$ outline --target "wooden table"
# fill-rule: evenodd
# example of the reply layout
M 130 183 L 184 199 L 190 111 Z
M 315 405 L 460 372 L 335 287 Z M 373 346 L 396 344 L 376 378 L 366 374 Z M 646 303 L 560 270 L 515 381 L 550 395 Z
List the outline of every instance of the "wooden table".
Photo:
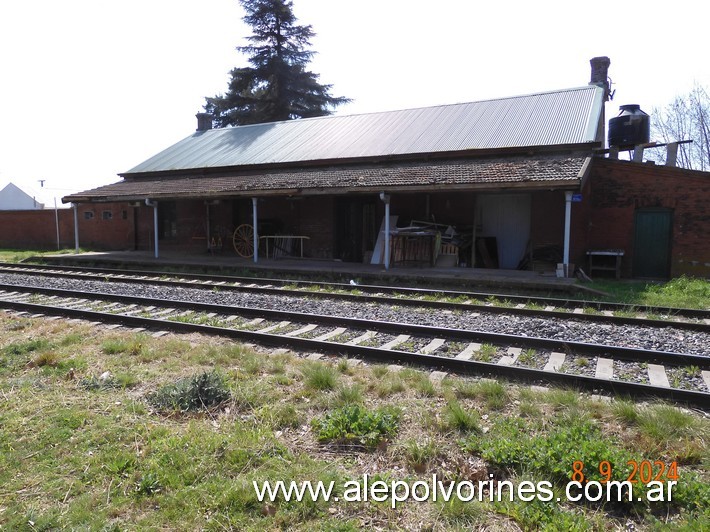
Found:
M 589 274 L 592 275 L 592 269 L 610 271 L 615 271 L 616 280 L 621 278 L 621 262 L 624 255 L 624 250 L 611 250 L 589 250 L 587 253 L 589 264 Z M 597 264 L 594 264 L 594 258 L 597 257 Z M 601 259 L 603 263 L 599 264 L 599 259 Z M 611 263 L 609 258 L 612 258 Z
M 262 236 L 259 238 L 265 240 L 265 246 L 266 258 L 269 259 L 270 241 L 271 243 L 271 258 L 274 258 L 288 256 L 294 256 L 293 251 L 295 242 L 300 241 L 300 258 L 303 258 L 303 241 L 311 238 L 307 236 L 291 235 L 269 235 L 267 236 Z

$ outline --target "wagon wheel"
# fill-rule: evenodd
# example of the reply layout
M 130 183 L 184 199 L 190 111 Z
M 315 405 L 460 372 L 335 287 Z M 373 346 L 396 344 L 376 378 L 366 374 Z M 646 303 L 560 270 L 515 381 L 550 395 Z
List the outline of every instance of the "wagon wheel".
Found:
M 251 224 L 242 224 L 236 228 L 233 234 L 233 245 L 236 253 L 242 257 L 249 258 L 253 256 L 254 252 L 254 244 L 253 240 L 254 236 L 254 230 Z

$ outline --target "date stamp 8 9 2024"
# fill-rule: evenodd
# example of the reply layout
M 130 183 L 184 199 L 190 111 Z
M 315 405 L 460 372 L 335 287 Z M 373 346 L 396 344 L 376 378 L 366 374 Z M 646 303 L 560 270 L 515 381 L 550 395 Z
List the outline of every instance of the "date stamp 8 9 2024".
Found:
M 599 475 L 593 475 L 599 480 L 592 480 L 584 474 L 585 465 L 583 461 L 577 460 L 572 463 L 572 470 L 569 482 L 566 489 L 567 500 L 574 501 L 585 499 L 590 502 L 598 501 L 606 496 L 607 501 L 635 500 L 640 501 L 644 498 L 649 502 L 667 502 L 672 500 L 672 489 L 678 482 L 679 477 L 677 462 L 666 463 L 659 460 L 628 461 L 626 465 L 629 469 L 628 473 L 624 472 L 625 480 L 612 480 L 614 473 L 614 468 L 609 461 L 604 460 L 593 466 L 598 471 Z M 643 497 L 638 496 L 634 497 L 633 485 L 644 485 Z M 576 489 L 574 495 L 572 489 Z
M 665 462 L 658 460 L 653 461 L 645 460 L 639 462 L 631 460 L 626 463 L 632 469 L 625 480 L 634 484 L 638 483 L 647 484 L 651 482 L 664 482 L 667 480 L 678 481 L 679 477 L 677 467 L 677 462 L 674 461 L 667 465 Z M 599 482 L 604 483 L 608 482 L 612 479 L 613 473 L 613 469 L 612 465 L 609 461 L 603 460 L 598 465 L 598 470 L 601 477 Z M 587 480 L 583 472 L 585 465 L 582 460 L 573 461 L 572 468 L 571 480 L 577 482 L 583 483 Z

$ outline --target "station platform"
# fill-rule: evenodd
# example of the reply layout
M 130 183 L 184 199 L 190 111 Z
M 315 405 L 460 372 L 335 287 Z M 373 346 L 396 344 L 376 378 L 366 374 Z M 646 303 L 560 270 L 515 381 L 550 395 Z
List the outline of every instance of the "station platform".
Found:
M 291 277 L 312 280 L 334 281 L 347 283 L 429 287 L 436 288 L 471 291 L 483 290 L 502 292 L 544 292 L 588 295 L 592 292 L 574 278 L 559 278 L 553 272 L 543 273 L 532 271 L 453 267 L 409 267 L 393 266 L 386 270 L 383 265 L 351 263 L 334 260 L 302 259 L 259 259 L 258 263 L 234 255 L 201 253 L 195 254 L 165 251 L 157 258 L 149 251 L 113 251 L 109 252 L 85 252 L 78 254 L 45 255 L 36 259 L 46 263 L 61 265 L 81 265 L 97 267 L 122 267 L 130 269 L 174 271 L 180 269 L 197 273 L 218 273 L 223 275 L 273 277 L 282 279 Z

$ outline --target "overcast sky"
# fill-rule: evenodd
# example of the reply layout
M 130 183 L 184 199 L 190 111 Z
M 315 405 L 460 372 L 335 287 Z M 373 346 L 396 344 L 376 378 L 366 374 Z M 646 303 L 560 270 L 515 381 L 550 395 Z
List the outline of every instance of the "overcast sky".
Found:
M 337 114 L 351 114 L 472 101 L 587 85 L 590 75 L 589 58 L 609 55 L 615 100 L 607 104 L 607 117 L 615 116 L 620 104 L 637 103 L 648 112 L 671 101 L 675 95 L 688 92 L 695 81 L 710 87 L 710 65 L 706 33 L 710 4 L 698 1 L 625 0 L 621 2 L 428 0 L 294 0 L 294 11 L 300 23 L 314 26 L 313 50 L 318 52 L 310 66 L 323 83 L 333 84 L 333 95 L 352 97 L 353 102 L 338 109 Z M 240 21 L 244 13 L 236 0 L 0 0 L 0 188 L 10 181 L 21 187 L 40 189 L 39 180 L 45 180 L 45 196 L 60 196 L 118 181 L 118 175 L 193 132 L 205 97 L 226 91 L 229 69 L 247 64 L 235 49 L 251 31 Z

